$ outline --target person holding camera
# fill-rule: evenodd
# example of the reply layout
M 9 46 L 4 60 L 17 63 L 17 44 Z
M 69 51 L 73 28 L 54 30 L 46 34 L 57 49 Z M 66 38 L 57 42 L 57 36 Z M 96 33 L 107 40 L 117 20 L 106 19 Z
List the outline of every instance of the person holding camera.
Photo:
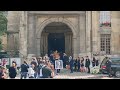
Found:
M 28 70 L 29 66 L 25 60 L 24 62 L 21 66 L 21 79 L 23 79 L 23 76 L 25 80 L 27 78 Z

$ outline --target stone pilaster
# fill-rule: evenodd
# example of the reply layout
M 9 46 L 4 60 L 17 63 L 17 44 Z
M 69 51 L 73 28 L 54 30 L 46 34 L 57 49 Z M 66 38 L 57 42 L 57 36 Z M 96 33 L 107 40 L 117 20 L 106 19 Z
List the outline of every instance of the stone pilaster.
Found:
M 20 44 L 19 49 L 20 53 L 20 57 L 26 58 L 27 56 L 27 12 L 25 11 L 21 11 L 20 25 L 19 38 L 19 46 Z
M 81 16 L 80 14 L 79 23 L 79 27 L 80 31 L 78 39 L 78 43 L 79 41 L 78 45 L 80 45 L 80 47 L 78 47 L 79 52 L 81 53 L 85 53 L 86 49 L 86 39 L 85 41 L 86 37 L 86 32 L 85 27 L 86 29 L 85 24 L 85 15 L 83 13 Z M 80 39 L 79 40 L 79 38 L 80 38 Z M 79 48 L 80 48 L 80 49 L 79 50 Z
M 72 36 L 73 38 L 72 33 L 65 33 L 65 52 L 68 56 L 72 55 L 72 49 L 73 51 L 72 44 Z
M 40 45 L 41 46 L 40 51 L 42 54 L 43 55 L 47 53 L 48 53 L 48 33 L 42 33 L 42 35 Z
M 40 48 L 41 46 L 41 42 L 40 44 L 41 38 L 42 37 L 36 39 L 37 51 L 37 56 L 40 56 L 41 55 L 40 51 L 41 52 Z
M 95 52 L 95 53 L 99 51 L 98 42 L 101 41 L 99 40 L 100 38 L 98 39 L 98 30 L 99 30 L 99 14 L 98 11 L 92 11 L 92 45 L 93 45 L 93 54 Z M 99 40 L 99 41 L 98 41 Z
M 15 51 L 19 49 L 18 46 L 19 48 L 19 42 L 18 44 L 19 38 L 19 34 L 18 36 L 19 31 L 20 19 L 20 12 L 18 11 L 9 11 L 8 13 L 7 20 L 8 18 L 7 29 L 7 42 L 8 40 L 7 44 L 8 42 L 7 49 L 8 51 L 12 51 L 10 50 Z
M 112 29 L 111 38 L 111 54 L 119 54 L 120 56 L 120 12 L 118 11 L 111 11 L 111 22 L 112 20 L 111 25 L 111 31 Z
M 91 11 L 86 11 L 86 55 L 91 56 L 91 39 L 90 41 L 91 35 Z
M 34 44 L 36 44 L 35 31 L 35 19 L 34 15 L 29 15 L 28 20 L 28 25 L 29 23 L 28 30 L 28 53 L 31 54 L 36 54 L 36 45 Z
M 79 57 L 78 56 L 77 50 L 78 52 L 77 43 L 77 37 L 73 37 L 73 57 L 75 58 Z

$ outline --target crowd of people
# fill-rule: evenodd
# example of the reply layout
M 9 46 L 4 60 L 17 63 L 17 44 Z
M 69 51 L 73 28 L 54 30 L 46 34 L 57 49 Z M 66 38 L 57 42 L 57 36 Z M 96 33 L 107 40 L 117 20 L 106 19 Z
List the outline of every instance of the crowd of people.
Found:
M 58 52 L 53 52 L 55 53 L 51 53 L 49 57 L 48 57 L 47 53 L 44 57 L 37 57 L 39 58 L 33 57 L 32 56 L 32 60 L 29 64 L 26 59 L 21 65 L 20 70 L 20 77 L 21 79 L 25 78 L 23 79 L 30 78 L 53 78 L 54 76 L 59 74 L 60 73 L 60 69 L 55 69 L 55 61 L 58 60 L 62 60 L 63 62 L 63 68 L 65 68 L 71 71 L 70 72 L 70 73 L 77 72 L 86 72 L 90 73 L 90 65 L 91 61 L 87 55 L 84 60 L 84 57 L 73 58 L 72 56 L 67 56 L 64 52 L 61 56 Z M 13 79 L 17 76 L 16 66 L 17 64 L 13 60 L 12 65 L 8 70 L 9 74 L 8 76 Z M 0 71 L 0 77 L 1 79 L 5 79 L 8 78 L 6 74 L 5 68 L 1 68 Z M 97 62 L 99 61 L 94 58 L 93 57 L 92 63 L 93 67 L 96 66 L 98 66 L 99 63 Z

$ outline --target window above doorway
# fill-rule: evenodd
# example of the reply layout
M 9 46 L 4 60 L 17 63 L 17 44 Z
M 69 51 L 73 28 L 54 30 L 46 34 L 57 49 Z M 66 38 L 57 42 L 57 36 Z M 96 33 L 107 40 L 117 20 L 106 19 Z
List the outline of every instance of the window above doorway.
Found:
M 109 11 L 100 11 L 100 18 L 99 16 L 100 27 L 111 27 L 111 12 Z

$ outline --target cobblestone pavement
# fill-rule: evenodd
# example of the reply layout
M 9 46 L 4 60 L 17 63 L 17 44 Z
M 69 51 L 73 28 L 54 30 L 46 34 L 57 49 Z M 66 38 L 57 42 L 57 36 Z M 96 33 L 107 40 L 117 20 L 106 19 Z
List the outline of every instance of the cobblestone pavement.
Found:
M 59 75 L 54 75 L 56 76 L 52 79 L 120 79 L 120 78 L 115 78 L 113 77 L 109 78 L 108 75 L 104 74 L 89 74 L 85 72 L 84 73 L 78 72 L 70 73 L 70 70 L 62 69 L 64 70 L 61 70 Z M 20 75 L 19 75 L 14 79 L 20 79 Z M 8 79 L 9 79 L 9 78 L 8 77 Z
M 70 73 L 70 70 L 63 69 L 65 70 L 61 70 L 60 74 L 55 76 L 54 78 L 57 79 L 113 79 L 108 77 L 107 76 L 109 75 L 101 74 L 95 74 L 97 75 L 93 74 L 89 74 L 85 72 L 84 73 L 78 72 Z

